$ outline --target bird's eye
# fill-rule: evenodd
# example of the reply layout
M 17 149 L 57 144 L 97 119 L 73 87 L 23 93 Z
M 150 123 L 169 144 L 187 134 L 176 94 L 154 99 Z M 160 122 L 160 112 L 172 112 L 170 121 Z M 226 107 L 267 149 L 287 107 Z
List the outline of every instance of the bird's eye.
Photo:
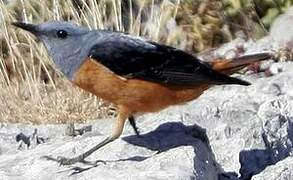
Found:
M 63 39 L 67 37 L 68 33 L 66 31 L 62 30 L 58 30 L 57 33 L 57 37 Z

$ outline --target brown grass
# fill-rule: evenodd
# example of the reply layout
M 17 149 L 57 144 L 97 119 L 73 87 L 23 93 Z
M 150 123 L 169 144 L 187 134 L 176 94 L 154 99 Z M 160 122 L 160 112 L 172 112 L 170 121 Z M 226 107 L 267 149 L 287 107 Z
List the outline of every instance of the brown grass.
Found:
M 99 118 L 115 114 L 113 108 L 107 103 L 73 86 L 52 68 L 51 62 L 44 47 L 29 34 L 13 27 L 9 24 L 15 20 L 21 21 L 38 23 L 48 20 L 69 20 L 79 24 L 93 28 L 110 29 L 122 31 L 128 26 L 128 31 L 133 34 L 148 34 L 151 39 L 158 40 L 160 31 L 160 25 L 163 20 L 165 15 L 159 13 L 160 19 L 155 18 L 155 13 L 146 18 L 154 19 L 153 23 L 148 22 L 142 31 L 141 18 L 143 4 L 137 5 L 136 12 L 129 11 L 128 25 L 122 24 L 122 5 L 120 0 L 103 0 L 99 1 L 91 0 L 80 0 L 78 4 L 74 4 L 72 0 L 62 1 L 57 1 L 15 0 L 7 4 L 0 0 L 0 25 L 1 29 L 0 34 L 0 45 L 1 49 L 0 58 L 0 98 L 1 102 L 0 121 L 5 122 L 47 123 L 63 123 L 69 121 L 74 121 L 83 122 L 86 120 Z M 152 7 L 154 2 L 152 1 L 145 1 L 148 7 Z M 166 5 L 162 3 L 161 8 L 164 9 Z M 177 7 L 174 4 L 172 8 Z

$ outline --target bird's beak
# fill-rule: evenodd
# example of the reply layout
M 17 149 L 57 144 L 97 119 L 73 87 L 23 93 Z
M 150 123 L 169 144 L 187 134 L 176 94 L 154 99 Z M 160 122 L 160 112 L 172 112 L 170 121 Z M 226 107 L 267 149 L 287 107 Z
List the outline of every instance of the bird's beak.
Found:
M 30 32 L 36 35 L 38 33 L 38 29 L 37 26 L 32 24 L 20 22 L 14 22 L 11 24 L 22 29 Z

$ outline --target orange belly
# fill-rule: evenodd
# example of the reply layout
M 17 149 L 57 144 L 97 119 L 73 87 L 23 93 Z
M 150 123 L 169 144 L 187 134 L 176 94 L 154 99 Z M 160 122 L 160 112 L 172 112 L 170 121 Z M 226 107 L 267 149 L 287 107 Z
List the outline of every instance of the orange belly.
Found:
M 136 79 L 124 79 L 97 62 L 95 60 L 87 59 L 81 66 L 75 74 L 74 78 L 73 83 L 85 90 L 88 91 L 101 98 L 109 101 L 119 106 L 124 106 L 128 108 L 132 113 L 139 112 L 153 112 L 158 111 L 169 106 L 186 102 L 196 98 L 202 94 L 205 90 L 209 88 L 209 85 L 205 84 L 200 85 L 193 87 L 187 87 L 167 86 L 147 81 Z

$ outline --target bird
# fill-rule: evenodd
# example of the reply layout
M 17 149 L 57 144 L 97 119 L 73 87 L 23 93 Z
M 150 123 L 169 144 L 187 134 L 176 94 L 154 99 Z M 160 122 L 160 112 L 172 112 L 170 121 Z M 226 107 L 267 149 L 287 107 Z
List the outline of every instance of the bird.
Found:
M 206 90 L 212 86 L 217 85 L 228 85 L 232 84 L 248 86 L 249 82 L 233 77 L 228 76 L 237 70 L 255 62 L 264 60 L 271 57 L 271 53 L 261 53 L 234 60 L 229 59 L 223 60 L 218 60 L 211 63 L 207 63 L 192 55 L 182 50 L 122 32 L 98 29 L 94 30 L 65 21 L 49 21 L 38 24 L 33 24 L 21 22 L 13 22 L 12 25 L 22 29 L 28 31 L 37 37 L 45 46 L 54 63 L 57 70 L 61 71 L 68 80 L 80 88 L 114 104 L 117 108 L 117 115 L 112 133 L 102 141 L 87 151 L 77 156 L 71 158 L 63 157 L 54 158 L 49 156 L 45 158 L 56 161 L 63 165 L 70 165 L 79 162 L 84 162 L 86 158 L 94 152 L 118 138 L 122 134 L 125 123 L 128 119 L 136 132 L 137 130 L 135 123 L 134 115 L 141 113 L 157 112 L 170 106 L 175 105 L 182 104 L 197 98 Z

